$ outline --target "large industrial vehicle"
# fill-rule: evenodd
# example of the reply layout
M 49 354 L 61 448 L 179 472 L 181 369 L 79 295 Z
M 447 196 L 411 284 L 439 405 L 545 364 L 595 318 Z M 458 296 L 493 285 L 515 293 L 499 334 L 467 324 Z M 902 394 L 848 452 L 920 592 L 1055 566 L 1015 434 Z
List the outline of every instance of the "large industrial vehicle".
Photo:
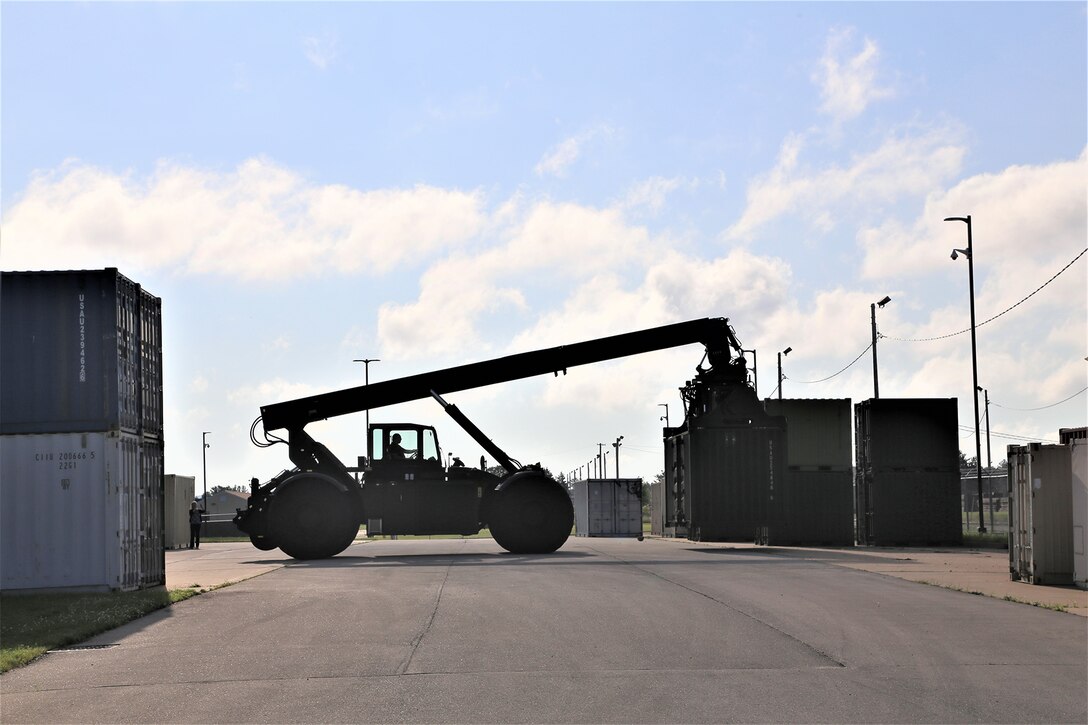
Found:
M 537 464 L 521 465 L 487 437 L 456 407 L 441 397 L 455 392 L 550 373 L 557 376 L 571 367 L 694 343 L 703 343 L 709 368 L 697 367 L 697 380 L 719 386 L 749 388 L 740 344 L 726 318 L 706 318 L 490 360 L 264 406 L 250 433 L 254 443 L 262 447 L 285 443 L 294 466 L 262 484 L 253 478 L 247 508 L 239 510 L 234 521 L 259 550 L 278 548 L 296 560 L 333 557 L 349 546 L 364 523 L 369 535 L 474 534 L 487 527 L 499 545 L 513 553 L 551 553 L 563 545 L 573 528 L 573 509 L 568 493 Z M 312 438 L 304 429 L 311 422 L 431 396 L 506 472 L 500 476 L 478 469 L 458 464 L 445 467 L 434 427 L 409 423 L 375 423 L 368 426 L 366 459 L 349 469 L 327 447 Z M 264 440 L 257 440 L 256 428 L 263 422 Z M 271 431 L 287 430 L 286 440 Z

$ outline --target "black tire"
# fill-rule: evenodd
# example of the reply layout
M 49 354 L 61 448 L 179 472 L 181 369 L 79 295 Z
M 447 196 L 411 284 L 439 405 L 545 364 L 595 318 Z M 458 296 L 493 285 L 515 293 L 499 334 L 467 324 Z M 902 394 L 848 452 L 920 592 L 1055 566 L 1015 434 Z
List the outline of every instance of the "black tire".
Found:
M 496 492 L 489 523 L 491 533 L 498 544 L 511 553 L 520 554 L 541 554 L 554 552 L 562 546 L 569 536 L 573 525 L 573 506 L 567 493 L 560 485 L 548 478 L 540 475 L 531 475 L 512 480 L 500 491 Z
M 268 537 L 258 538 L 251 535 L 250 538 L 251 544 L 256 548 L 263 551 L 269 551 L 278 548 L 278 544 L 269 538 Z
M 341 491 L 330 481 L 314 476 L 302 476 L 288 481 L 277 489 L 271 500 L 269 539 L 275 542 L 284 553 L 296 559 L 305 560 L 328 558 L 341 553 L 352 543 L 360 527 L 351 495 Z

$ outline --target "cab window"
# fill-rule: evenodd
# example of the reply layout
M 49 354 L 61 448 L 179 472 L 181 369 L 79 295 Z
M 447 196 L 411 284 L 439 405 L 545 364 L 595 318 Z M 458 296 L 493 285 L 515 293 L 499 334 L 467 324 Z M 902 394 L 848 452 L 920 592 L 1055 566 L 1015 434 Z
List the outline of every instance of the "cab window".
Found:
M 434 430 L 426 429 L 423 432 L 423 450 L 422 459 L 428 461 L 440 461 L 440 454 Z

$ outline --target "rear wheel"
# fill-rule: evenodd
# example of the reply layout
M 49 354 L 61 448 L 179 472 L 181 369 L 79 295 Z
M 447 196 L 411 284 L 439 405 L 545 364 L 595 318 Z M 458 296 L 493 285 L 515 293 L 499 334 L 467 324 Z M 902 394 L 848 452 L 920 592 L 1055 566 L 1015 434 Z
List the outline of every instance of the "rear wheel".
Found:
M 573 525 L 573 508 L 568 494 L 555 482 L 543 476 L 533 475 L 511 481 L 501 491 L 496 492 L 489 524 L 491 532 L 497 543 L 511 553 L 522 554 L 537 554 L 553 552 L 562 546 L 569 536 Z
M 303 476 L 287 482 L 276 491 L 271 502 L 270 537 L 286 555 L 302 560 L 328 558 L 337 555 L 350 545 L 358 532 L 359 524 L 350 494 L 341 491 L 329 481 L 315 476 Z

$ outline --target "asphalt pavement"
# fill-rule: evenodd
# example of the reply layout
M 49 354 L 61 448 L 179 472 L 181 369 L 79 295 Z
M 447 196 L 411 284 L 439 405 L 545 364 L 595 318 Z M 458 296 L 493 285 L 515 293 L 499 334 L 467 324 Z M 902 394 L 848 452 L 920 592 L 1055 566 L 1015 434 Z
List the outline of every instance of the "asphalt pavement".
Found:
M 54 653 L 0 677 L 3 722 L 1087 722 L 1088 713 L 1088 618 L 908 581 L 938 579 L 974 561 L 996 566 L 1002 552 L 920 552 L 916 550 L 809 550 L 697 544 L 688 541 L 578 539 L 548 557 L 504 554 L 490 539 L 359 542 L 334 559 L 299 563 L 240 544 L 205 544 L 200 551 L 174 552 L 167 566 L 171 587 L 242 581 L 167 608 L 90 641 L 101 648 Z M 1067 593 L 1083 609 L 1083 592 Z

